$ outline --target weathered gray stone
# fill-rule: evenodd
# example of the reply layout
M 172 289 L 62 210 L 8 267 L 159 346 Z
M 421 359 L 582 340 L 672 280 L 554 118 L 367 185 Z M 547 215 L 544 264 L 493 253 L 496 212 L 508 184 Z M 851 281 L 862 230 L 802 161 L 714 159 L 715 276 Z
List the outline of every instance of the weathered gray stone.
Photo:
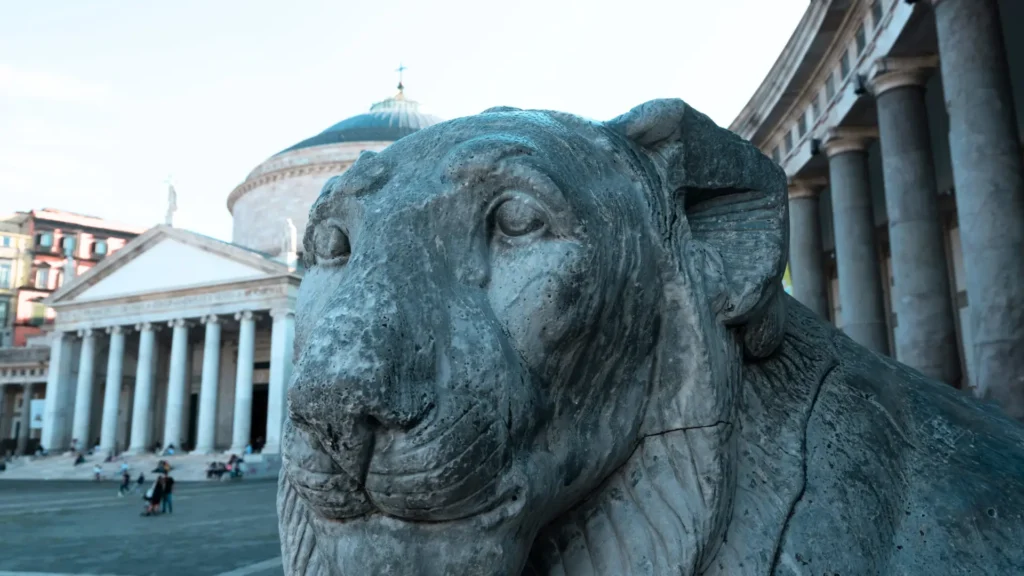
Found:
M 1024 561 L 1024 427 L 953 389 L 861 347 L 780 291 L 788 234 L 785 176 L 751 145 L 676 100 L 656 100 L 603 125 L 556 112 L 499 109 L 421 130 L 376 155 L 365 155 L 346 173 L 330 182 L 312 208 L 303 243 L 307 266 L 296 313 L 296 350 L 278 500 L 286 574 L 419 575 L 918 574 L 1013 573 Z

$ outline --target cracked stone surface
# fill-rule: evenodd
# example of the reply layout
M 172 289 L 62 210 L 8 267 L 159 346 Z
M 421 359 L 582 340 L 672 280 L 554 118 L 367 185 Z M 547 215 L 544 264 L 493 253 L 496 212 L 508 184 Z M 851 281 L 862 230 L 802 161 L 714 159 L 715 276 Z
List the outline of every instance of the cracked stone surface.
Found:
M 788 238 L 786 175 L 755 148 L 679 100 L 654 100 L 604 124 L 556 112 L 498 108 L 424 129 L 377 153 L 364 153 L 348 172 L 329 181 L 312 208 L 303 241 L 307 267 L 296 312 L 296 361 L 289 397 L 278 502 L 284 569 L 287 574 L 384 575 L 725 575 L 1011 574 L 1024 563 L 1024 429 L 996 410 L 857 345 L 781 292 Z

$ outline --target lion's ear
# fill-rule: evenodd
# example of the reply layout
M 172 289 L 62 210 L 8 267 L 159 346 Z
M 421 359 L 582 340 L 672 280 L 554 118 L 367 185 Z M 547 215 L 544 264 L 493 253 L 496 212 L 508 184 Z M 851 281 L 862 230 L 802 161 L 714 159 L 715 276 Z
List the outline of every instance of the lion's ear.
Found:
M 788 224 L 785 173 L 754 146 L 728 130 L 719 127 L 709 118 L 678 99 L 651 100 L 606 123 L 609 128 L 627 138 L 649 157 L 658 171 L 672 208 L 684 214 L 694 238 L 706 245 L 721 262 L 722 272 L 720 317 L 730 325 L 778 323 L 781 305 L 778 293 L 787 260 Z M 745 339 L 764 339 L 765 335 L 747 333 Z M 774 348 L 773 342 L 763 342 L 753 348 Z

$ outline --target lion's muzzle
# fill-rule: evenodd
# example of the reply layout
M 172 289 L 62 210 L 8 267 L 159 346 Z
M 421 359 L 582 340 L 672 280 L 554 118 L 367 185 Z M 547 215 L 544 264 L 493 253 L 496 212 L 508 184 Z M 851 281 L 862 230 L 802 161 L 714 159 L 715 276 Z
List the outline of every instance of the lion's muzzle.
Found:
M 398 302 L 385 287 L 340 295 L 300 352 L 289 394 L 290 420 L 295 430 L 285 436 L 286 471 L 303 497 L 326 518 L 343 519 L 376 510 L 403 519 L 443 521 L 473 515 L 494 506 L 504 496 L 496 486 L 510 459 L 508 426 L 492 397 L 474 394 L 461 383 L 464 366 L 453 366 L 449 353 L 450 336 L 425 319 L 410 318 L 416 309 Z M 473 378 L 487 378 L 477 371 Z

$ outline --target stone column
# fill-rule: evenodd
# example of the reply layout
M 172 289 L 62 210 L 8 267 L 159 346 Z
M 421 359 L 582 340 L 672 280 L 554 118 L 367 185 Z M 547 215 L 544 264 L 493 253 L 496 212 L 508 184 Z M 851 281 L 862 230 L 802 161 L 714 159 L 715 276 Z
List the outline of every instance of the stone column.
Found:
M 29 437 L 31 433 L 31 409 L 30 407 L 32 395 L 32 385 L 28 383 L 23 385 L 23 399 L 20 416 L 21 426 L 16 442 L 15 453 L 19 455 L 26 454 Z
M 7 414 L 7 410 L 11 407 L 6 398 L 12 386 L 0 383 L 0 441 L 8 439 L 8 435 L 10 432 L 10 421 Z M 6 452 L 0 450 L 0 457 L 7 456 Z
M 996 0 L 933 0 L 944 94 L 949 118 L 949 139 L 967 291 L 973 348 L 965 352 L 973 357 L 975 393 L 982 398 L 996 400 L 1012 418 L 1024 419 L 1024 315 L 1024 231 L 1024 167 L 1010 82 L 1009 67 Z
M 287 413 L 287 391 L 292 369 L 294 330 L 294 311 L 286 309 L 277 309 L 270 312 L 273 319 L 271 341 L 270 379 L 269 383 L 268 398 L 267 434 L 263 453 L 279 453 L 282 427 Z
M 819 199 L 820 184 L 802 181 L 792 181 L 789 186 L 790 230 L 790 248 L 789 261 L 794 297 L 819 316 L 827 320 L 829 316 L 829 308 L 826 279 L 823 269 L 823 254 L 821 234 Z
M 7 421 L 6 416 L 6 411 L 7 405 L 6 401 L 7 387 L 4 383 L 0 383 L 0 441 L 6 440 L 9 428 L 5 426 Z M 0 451 L 0 458 L 6 455 L 3 451 Z
M 67 424 L 65 410 L 61 407 L 65 406 L 69 383 L 65 381 L 66 371 L 62 368 L 70 362 L 72 344 L 69 335 L 63 332 L 54 332 L 51 336 L 51 349 L 49 361 L 45 397 L 44 419 L 41 440 L 42 447 L 53 453 L 57 453 L 67 448 L 67 443 L 70 438 L 66 437 Z
M 92 392 L 94 376 L 95 342 L 96 337 L 92 328 L 78 331 L 79 336 L 82 340 L 79 362 L 72 431 L 72 444 L 77 440 L 79 449 L 88 450 L 90 441 L 90 420 L 92 405 Z
M 101 426 L 100 451 L 104 454 L 115 451 L 117 432 L 118 414 L 123 378 L 123 369 L 125 346 L 125 333 L 123 327 L 115 326 L 106 329 L 110 337 Z
M 152 397 L 153 377 L 153 356 L 155 352 L 155 338 L 154 327 L 150 322 L 137 324 L 136 328 L 139 332 L 139 350 L 137 364 L 130 439 L 129 452 L 133 454 L 145 453 L 149 450 L 151 441 L 149 434 L 151 428 L 149 420 Z
M 251 311 L 236 313 L 235 318 L 240 321 L 239 343 L 237 360 L 232 445 L 230 451 L 234 453 L 242 454 L 250 441 L 251 429 L 251 418 L 253 395 L 253 376 L 255 337 L 255 317 Z
M 867 146 L 875 135 L 874 131 L 863 129 L 838 129 L 830 132 L 825 141 L 825 147 L 829 160 L 829 171 L 840 298 L 843 321 L 842 330 L 855 341 L 873 351 L 888 355 L 888 342 L 880 267 L 876 246 L 874 219 L 867 161 Z
M 221 325 L 219 318 L 215 315 L 208 315 L 202 320 L 205 325 L 205 336 L 201 386 L 199 399 L 197 441 L 194 452 L 200 454 L 208 454 L 214 451 L 216 423 L 217 391 L 218 393 Z
M 168 323 L 173 330 L 167 392 L 163 441 L 164 447 L 173 443 L 177 451 L 181 452 L 182 438 L 182 427 L 188 359 L 187 355 L 189 328 L 187 321 L 183 319 L 178 319 Z
M 944 243 L 924 89 L 934 58 L 880 59 L 871 70 L 871 85 L 877 105 L 893 276 L 892 307 L 897 319 L 894 331 L 895 355 L 898 360 L 933 378 L 953 385 L 961 379 L 953 306 Z

